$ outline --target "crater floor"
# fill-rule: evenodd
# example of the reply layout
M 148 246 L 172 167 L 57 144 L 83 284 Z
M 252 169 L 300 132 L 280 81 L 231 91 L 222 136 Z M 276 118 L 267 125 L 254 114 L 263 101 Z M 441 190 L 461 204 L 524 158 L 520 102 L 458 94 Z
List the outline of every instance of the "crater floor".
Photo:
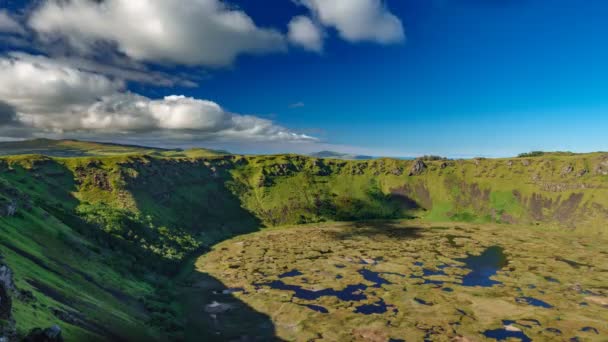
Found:
M 608 336 L 608 264 L 607 239 L 599 235 L 586 235 L 571 231 L 540 226 L 524 227 L 506 225 L 436 224 L 410 220 L 404 221 L 317 224 L 266 230 L 223 242 L 197 260 L 197 271 L 207 274 L 222 282 L 226 289 L 223 293 L 239 300 L 257 312 L 267 315 L 274 325 L 275 333 L 279 339 L 303 341 L 315 340 L 420 341 L 472 341 L 514 338 L 524 341 L 563 340 L 598 341 Z M 200 309 L 202 315 L 211 315 L 218 335 L 222 335 L 222 320 L 230 319 L 229 310 L 210 310 Z M 214 296 L 214 307 L 222 304 L 222 297 Z

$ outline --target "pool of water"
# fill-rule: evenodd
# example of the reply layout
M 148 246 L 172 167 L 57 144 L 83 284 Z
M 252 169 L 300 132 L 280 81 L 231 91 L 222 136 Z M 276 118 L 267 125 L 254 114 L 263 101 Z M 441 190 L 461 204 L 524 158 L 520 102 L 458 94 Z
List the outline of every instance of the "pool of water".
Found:
M 469 255 L 468 257 L 456 260 L 466 263 L 465 264 L 464 268 L 472 270 L 462 278 L 462 286 L 471 286 L 489 287 L 503 283 L 490 279 L 493 276 L 502 268 L 507 265 L 508 261 L 502 247 L 497 246 L 493 246 L 488 248 L 479 255 Z
M 310 304 L 306 305 L 304 305 L 308 308 L 314 311 L 315 311 L 326 314 L 329 313 L 328 309 L 322 306 Z
M 547 308 L 552 308 L 553 306 L 541 300 L 531 297 L 518 297 L 515 299 L 517 303 L 526 304 L 538 307 Z
M 355 310 L 356 313 L 360 313 L 368 315 L 375 314 L 380 314 L 385 313 L 388 309 L 388 307 L 386 303 L 382 300 L 379 301 L 375 303 L 358 306 L 357 306 Z
M 530 342 L 532 341 L 524 332 L 520 331 L 516 331 L 508 330 L 505 328 L 499 328 L 501 329 L 486 330 L 483 334 L 484 336 L 500 341 L 507 340 L 511 338 L 515 338 L 520 340 L 523 342 Z
M 305 289 L 300 286 L 287 284 L 280 280 L 276 280 L 268 283 L 256 284 L 256 286 L 267 286 L 274 289 L 289 291 L 293 291 L 296 298 L 308 300 L 315 300 L 324 297 L 335 297 L 344 301 L 361 301 L 367 299 L 367 297 L 363 292 L 367 287 L 366 285 L 362 284 L 349 285 L 341 290 L 335 290 L 330 288 L 316 291 Z
M 390 284 L 392 283 L 387 280 L 383 278 L 382 279 L 381 273 L 372 271 L 368 269 L 362 269 L 357 272 L 366 280 L 375 283 L 372 287 L 379 288 L 384 284 Z
M 300 270 L 294 269 L 292 270 L 279 275 L 278 277 L 280 278 L 284 278 L 300 276 L 304 274 L 299 271 Z

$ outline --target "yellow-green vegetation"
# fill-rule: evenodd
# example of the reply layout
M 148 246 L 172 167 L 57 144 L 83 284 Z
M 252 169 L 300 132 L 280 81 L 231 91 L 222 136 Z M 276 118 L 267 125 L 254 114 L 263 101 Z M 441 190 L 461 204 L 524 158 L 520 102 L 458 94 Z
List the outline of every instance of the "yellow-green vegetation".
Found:
M 264 227 L 342 221 L 416 218 L 422 222 L 445 222 L 474 223 L 483 244 L 492 234 L 516 241 L 511 232 L 529 233 L 532 240 L 582 236 L 595 241 L 605 240 L 608 215 L 608 154 L 551 154 L 509 159 L 448 160 L 428 157 L 423 161 L 385 159 L 365 160 L 323 159 L 296 155 L 242 156 L 201 149 L 183 151 L 71 141 L 40 140 L 3 145 L 3 151 L 12 155 L 0 158 L 0 253 L 13 274 L 17 290 L 12 291 L 12 318 L 0 318 L 0 327 L 14 326 L 21 337 L 33 328 L 60 324 L 66 340 L 106 340 L 195 339 L 203 335 L 217 339 L 217 317 L 226 307 L 212 301 L 226 302 L 225 296 L 209 294 L 210 288 L 222 292 L 222 282 L 231 283 L 218 273 L 213 277 L 194 271 L 193 261 L 215 244 L 238 235 L 254 232 Z M 267 339 L 283 328 L 273 326 L 267 311 L 260 313 L 229 294 L 232 322 L 223 332 L 232 330 L 234 339 L 246 335 Z M 276 232 L 298 240 L 312 226 Z M 230 270 L 238 270 L 240 257 L 236 256 Z M 589 267 L 587 276 L 597 276 L 597 270 Z
M 337 341 L 367 340 L 384 341 L 391 339 L 446 341 L 455 340 L 472 341 L 485 340 L 484 332 L 504 329 L 523 334 L 534 341 L 568 340 L 575 337 L 588 341 L 601 341 L 608 335 L 607 290 L 605 280 L 608 269 L 608 256 L 605 251 L 606 238 L 554 228 L 489 224 L 448 223 L 436 224 L 415 220 L 401 221 L 374 221 L 363 223 L 316 224 L 268 230 L 234 238 L 219 244 L 197 261 L 197 269 L 222 281 L 226 287 L 244 289 L 232 294 L 253 309 L 270 317 L 275 326 L 277 336 L 285 340 L 306 341 L 314 339 Z M 502 248 L 502 259 L 498 259 L 497 274 L 488 273 L 488 281 L 475 283 L 466 277 L 474 270 L 462 260 L 468 256 L 479 255 L 496 246 Z M 344 290 L 355 285 L 355 291 Z

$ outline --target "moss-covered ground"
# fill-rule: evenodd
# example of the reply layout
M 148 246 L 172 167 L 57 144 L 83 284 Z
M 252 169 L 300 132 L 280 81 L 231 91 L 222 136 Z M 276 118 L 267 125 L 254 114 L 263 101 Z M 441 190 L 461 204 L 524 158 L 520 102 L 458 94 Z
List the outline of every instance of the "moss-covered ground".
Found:
M 403 339 L 409 341 L 485 340 L 484 332 L 500 328 L 521 332 L 534 341 L 578 340 L 601 341 L 608 335 L 608 319 L 606 278 L 608 274 L 608 255 L 605 250 L 607 239 L 559 229 L 534 226 L 511 226 L 492 224 L 447 223 L 440 224 L 409 220 L 405 221 L 377 221 L 362 223 L 333 223 L 280 228 L 238 237 L 216 245 L 211 252 L 198 259 L 196 269 L 221 281 L 229 288 L 243 288 L 233 295 L 257 311 L 272 318 L 278 338 L 297 341 L 321 340 L 336 341 L 364 340 L 383 341 Z M 467 286 L 462 282 L 471 271 L 461 260 L 470 255 L 479 255 L 492 245 L 502 248 L 506 259 L 496 274 L 490 277 L 492 286 Z M 329 295 L 316 298 L 316 294 L 331 289 L 339 291 L 356 284 L 362 284 L 368 287 L 353 293 L 351 300 Z M 366 314 L 356 312 L 363 305 L 386 306 L 385 312 Z M 277 289 L 270 285 L 274 281 L 301 287 L 305 292 L 299 296 L 294 289 Z M 528 297 L 539 300 L 551 307 L 531 305 L 523 299 Z M 383 280 L 364 274 L 362 270 L 372 271 Z M 324 308 L 328 312 L 319 312 L 317 306 Z

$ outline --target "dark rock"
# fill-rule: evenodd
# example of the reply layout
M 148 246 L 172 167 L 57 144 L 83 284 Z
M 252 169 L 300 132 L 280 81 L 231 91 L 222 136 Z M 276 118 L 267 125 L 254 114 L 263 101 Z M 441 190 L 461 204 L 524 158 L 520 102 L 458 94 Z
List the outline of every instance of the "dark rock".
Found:
M 578 177 L 581 177 L 589 173 L 589 170 L 587 169 L 581 169 L 577 174 Z
M 363 175 L 365 170 L 365 168 L 366 170 L 368 165 L 365 163 L 362 163 L 358 164 L 354 164 L 352 167 L 351 174 L 354 175 Z
M 574 171 L 574 167 L 572 165 L 568 165 L 563 168 L 562 167 L 561 175 L 564 176 L 569 174 L 573 172 Z
M 15 288 L 12 277 L 12 272 L 9 267 L 0 263 L 0 318 L 3 322 L 0 326 L 0 341 L 10 341 L 14 339 L 16 334 L 15 323 L 12 314 L 12 300 L 11 295 L 15 292 Z
M 414 176 L 422 174 L 427 168 L 427 166 L 423 161 L 419 159 L 420 160 L 416 160 L 410 171 L 409 176 Z
M 401 168 L 396 168 L 391 171 L 391 174 L 398 176 L 402 175 L 403 173 L 403 169 Z
M 14 200 L 4 200 L 0 199 L 0 217 L 8 217 L 13 216 L 16 214 L 18 207 L 17 202 Z
M 57 325 L 53 325 L 53 326 L 45 329 L 37 328 L 32 329 L 28 335 L 23 339 L 23 342 L 63 342 L 63 336 L 62 338 L 61 328 Z
M 599 175 L 608 175 L 608 160 L 605 160 L 601 162 L 595 167 L 595 173 Z

